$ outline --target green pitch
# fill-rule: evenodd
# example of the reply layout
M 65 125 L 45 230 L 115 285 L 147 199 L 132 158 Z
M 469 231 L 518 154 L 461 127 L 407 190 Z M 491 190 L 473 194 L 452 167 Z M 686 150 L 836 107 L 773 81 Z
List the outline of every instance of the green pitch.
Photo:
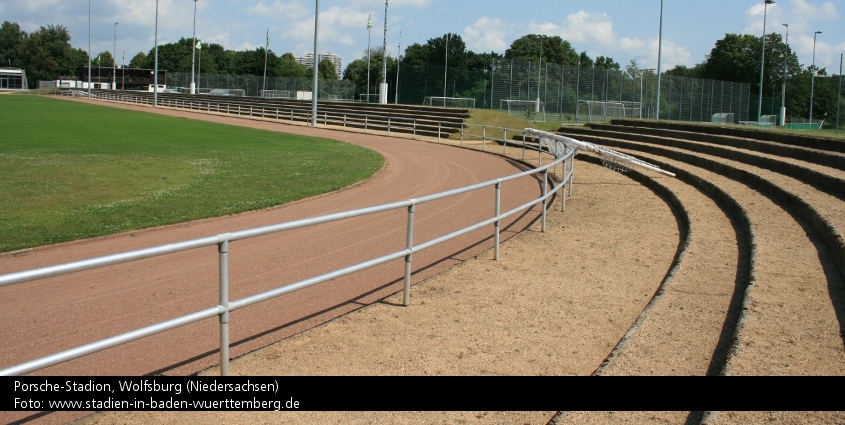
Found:
M 339 189 L 371 176 L 383 166 L 384 159 L 374 151 L 339 142 L 122 110 L 40 97 L 0 95 L 0 252 L 260 209 Z

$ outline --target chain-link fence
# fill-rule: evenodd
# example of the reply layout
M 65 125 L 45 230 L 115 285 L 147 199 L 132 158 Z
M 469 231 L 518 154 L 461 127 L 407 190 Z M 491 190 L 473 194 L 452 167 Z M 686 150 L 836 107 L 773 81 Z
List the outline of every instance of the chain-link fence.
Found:
M 479 72 L 461 71 L 450 69 L 446 73 L 443 67 L 421 67 L 405 66 L 400 69 L 400 103 L 423 104 L 426 97 L 434 96 L 474 99 L 478 108 L 510 110 L 536 120 L 577 121 L 604 121 L 611 118 L 657 118 L 657 75 L 651 70 L 630 72 L 595 68 L 508 60 L 495 60 L 490 71 Z M 731 122 L 749 121 L 750 84 L 663 75 L 661 79 L 660 119 L 710 122 L 716 114 Z
M 296 91 L 313 92 L 313 81 L 309 78 L 266 77 L 266 85 L 263 76 L 220 74 L 196 74 L 195 79 L 199 92 L 206 93 L 210 90 L 219 89 L 235 89 L 244 90 L 246 96 L 255 97 L 260 96 L 262 90 L 286 91 L 291 93 L 291 97 L 296 97 Z M 354 82 L 342 80 L 319 80 L 320 99 L 331 100 L 353 100 L 355 91 Z M 191 73 L 169 72 L 167 76 L 167 85 L 171 87 L 189 88 L 191 81 Z

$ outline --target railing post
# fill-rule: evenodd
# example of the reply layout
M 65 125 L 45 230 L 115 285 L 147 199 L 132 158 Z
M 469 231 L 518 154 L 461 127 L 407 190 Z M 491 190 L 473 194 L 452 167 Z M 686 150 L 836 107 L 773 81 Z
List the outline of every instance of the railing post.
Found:
M 542 144 L 541 144 L 538 139 L 538 167 L 541 167 L 542 165 Z
M 403 303 L 404 306 L 408 306 L 410 302 L 410 296 L 411 278 L 413 254 L 411 251 L 413 248 L 414 224 L 414 220 L 416 200 L 411 200 L 412 204 L 408 208 L 407 224 L 406 243 L 406 248 L 410 253 L 405 256 L 405 273 L 404 280 Z
M 501 212 L 500 208 L 501 206 L 501 181 L 498 181 L 496 185 L 495 202 L 495 216 L 497 219 L 495 223 L 495 235 L 494 258 L 497 262 L 500 257 L 500 226 L 501 220 L 500 216 Z
M 525 160 L 525 154 L 526 138 L 525 133 L 523 130 L 522 145 L 522 160 Z
M 328 126 L 327 121 L 327 112 L 324 112 L 324 127 L 327 127 Z
M 290 111 L 290 123 L 293 124 L 294 122 L 294 112 L 292 108 Z
M 368 130 L 368 117 L 369 116 L 365 115 L 365 134 Z
M 572 196 L 573 190 L 574 170 L 574 155 L 573 155 L 570 160 L 570 172 L 572 173 L 572 177 L 569 180 L 569 196 Z
M 542 228 L 541 230 L 544 234 L 546 231 L 546 217 L 547 213 L 546 212 L 547 200 L 546 196 L 548 192 L 548 169 L 545 168 L 543 178 L 543 193 L 542 191 L 543 196 L 542 209 Z
M 504 129 L 503 146 L 503 155 L 506 155 L 507 139 L 507 129 Z
M 463 147 L 464 137 L 464 123 L 461 123 L 461 131 L 460 146 Z
M 483 152 L 485 150 L 486 138 L 486 126 L 483 126 L 482 129 L 482 148 Z
M 347 115 L 348 114 L 344 113 L 343 122 L 343 127 L 346 128 L 347 120 Z
M 229 278 L 228 252 L 229 250 L 229 234 L 220 235 L 221 240 L 218 245 L 219 259 L 219 305 L 224 310 L 219 314 L 220 336 L 220 376 L 229 376 L 229 319 L 230 319 L 228 294 Z
M 390 136 L 391 122 L 390 116 L 389 118 L 388 116 L 387 128 L 387 132 L 388 136 Z
M 413 135 L 412 137 L 415 141 L 416 133 L 416 118 L 414 118 L 413 123 Z
M 441 142 L 441 134 L 442 122 L 440 121 L 438 121 L 438 134 L 437 132 L 438 143 Z

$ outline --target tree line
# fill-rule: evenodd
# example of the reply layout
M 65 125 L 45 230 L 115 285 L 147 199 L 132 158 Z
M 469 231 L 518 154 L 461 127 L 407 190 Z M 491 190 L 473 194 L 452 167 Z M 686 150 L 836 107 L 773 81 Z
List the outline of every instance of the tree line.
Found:
M 702 62 L 690 67 L 680 65 L 666 72 L 667 75 L 749 83 L 753 94 L 762 90 L 765 97 L 779 100 L 786 67 L 786 105 L 789 116 L 808 117 L 810 106 L 810 88 L 814 71 L 813 119 L 835 118 L 838 94 L 838 75 L 829 75 L 825 69 L 800 64 L 794 51 L 787 46 L 779 33 L 766 34 L 766 50 L 762 88 L 759 80 L 762 38 L 750 35 L 728 34 L 717 42 Z M 449 70 L 483 74 L 489 72 L 494 59 L 506 59 L 620 70 L 620 65 L 611 57 L 599 56 L 593 59 L 584 51 L 578 53 L 571 43 L 557 36 L 531 34 L 515 39 L 504 53 L 477 53 L 469 50 L 460 35 L 449 33 L 422 43 L 412 43 L 398 59 L 387 54 L 387 80 L 395 84 L 397 67 L 444 67 L 448 64 Z M 88 65 L 87 51 L 70 46 L 71 38 L 66 28 L 60 25 L 49 25 L 31 33 L 23 32 L 17 23 L 6 21 L 0 27 L 0 57 L 6 66 L 25 68 L 32 88 L 40 80 L 52 80 L 63 75 L 74 75 L 77 68 Z M 246 51 L 231 51 L 216 43 L 202 43 L 196 51 L 196 60 L 205 74 L 264 75 L 265 53 L 267 60 L 266 75 L 273 77 L 311 78 L 313 71 L 296 62 L 294 55 L 290 53 L 279 55 L 262 47 Z M 382 80 L 382 62 L 385 55 L 381 48 L 375 48 L 349 63 L 342 73 L 342 79 L 353 81 L 362 93 L 370 86 L 372 93 Z M 159 45 L 159 68 L 176 72 L 190 72 L 195 39 L 182 37 L 178 42 Z M 139 52 L 131 58 L 128 67 L 150 69 L 154 67 L 154 48 L 147 53 Z M 322 60 L 319 67 L 320 79 L 338 79 L 333 65 L 327 60 Z M 93 66 L 112 67 L 114 60 L 111 52 L 105 51 L 93 57 Z M 639 74 L 639 64 L 633 60 L 625 68 L 625 72 L 635 79 Z M 752 95 L 751 110 L 756 111 L 757 97 Z

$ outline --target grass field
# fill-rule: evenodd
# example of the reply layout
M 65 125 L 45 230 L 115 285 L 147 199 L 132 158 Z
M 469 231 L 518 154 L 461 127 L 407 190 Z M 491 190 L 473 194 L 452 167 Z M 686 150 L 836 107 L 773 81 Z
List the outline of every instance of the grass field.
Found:
M 339 142 L 115 109 L 33 96 L 7 96 L 0 96 L 3 120 L 0 144 L 0 253 L 13 250 L 265 208 L 339 189 L 371 176 L 383 166 L 384 159 L 374 151 Z

